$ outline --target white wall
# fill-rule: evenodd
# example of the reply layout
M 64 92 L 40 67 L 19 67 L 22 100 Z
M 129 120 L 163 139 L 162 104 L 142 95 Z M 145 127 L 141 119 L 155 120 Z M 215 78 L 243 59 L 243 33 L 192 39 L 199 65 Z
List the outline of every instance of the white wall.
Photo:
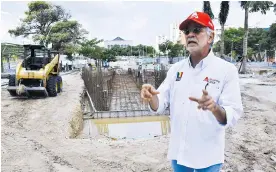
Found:
M 176 22 L 177 23 L 174 23 L 170 24 L 170 41 L 174 42 L 172 43 L 177 43 L 177 41 L 179 41 L 181 37 L 181 31 L 179 30 L 179 26 L 180 24 Z
M 158 35 L 160 36 L 156 36 L 156 43 L 155 48 L 158 53 L 159 51 L 159 44 L 160 44 L 166 41 L 167 40 L 167 36 L 163 35 Z

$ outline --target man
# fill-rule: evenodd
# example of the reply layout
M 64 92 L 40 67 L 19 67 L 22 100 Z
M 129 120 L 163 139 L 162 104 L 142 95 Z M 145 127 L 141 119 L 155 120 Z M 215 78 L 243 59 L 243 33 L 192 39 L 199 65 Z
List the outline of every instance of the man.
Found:
M 214 26 L 208 14 L 200 12 L 195 12 L 180 24 L 179 29 L 183 31 L 185 36 L 187 49 L 190 54 L 189 58 L 183 60 L 175 64 L 170 68 L 164 81 L 157 90 L 152 86 L 148 84 L 143 84 L 141 92 L 141 97 L 149 102 L 149 107 L 152 112 L 161 114 L 169 105 L 171 120 L 171 133 L 168 153 L 168 157 L 172 162 L 173 171 L 185 171 L 214 172 L 219 171 L 224 160 L 225 136 L 225 131 L 226 127 L 234 125 L 243 113 L 239 84 L 238 72 L 234 65 L 213 55 L 211 48 L 214 38 Z

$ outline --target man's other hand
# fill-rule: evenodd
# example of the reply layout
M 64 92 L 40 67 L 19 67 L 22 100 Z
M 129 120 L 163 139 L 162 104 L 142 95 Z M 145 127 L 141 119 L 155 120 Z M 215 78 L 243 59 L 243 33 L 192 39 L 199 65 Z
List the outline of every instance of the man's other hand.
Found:
M 198 109 L 209 110 L 212 112 L 214 112 L 216 108 L 217 105 L 216 104 L 212 97 L 207 94 L 209 93 L 205 90 L 203 90 L 203 94 L 201 98 L 199 98 L 189 97 L 190 100 L 198 103 Z
M 151 101 L 153 96 L 159 94 L 159 93 L 152 85 L 148 84 L 144 84 L 142 85 L 141 94 L 141 98 L 144 100 L 142 101 L 149 102 Z

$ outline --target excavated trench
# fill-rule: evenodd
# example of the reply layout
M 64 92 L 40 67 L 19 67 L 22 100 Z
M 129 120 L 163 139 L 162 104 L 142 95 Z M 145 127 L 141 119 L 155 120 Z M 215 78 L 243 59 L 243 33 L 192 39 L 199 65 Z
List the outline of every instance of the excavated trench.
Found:
M 130 139 L 147 138 L 151 138 L 163 135 L 167 135 L 170 131 L 170 122 L 169 117 L 164 115 L 160 116 L 153 116 L 148 115 L 142 116 L 131 116 L 123 117 L 125 116 L 120 117 L 100 118 L 94 118 L 88 115 L 93 111 L 90 105 L 88 96 L 84 95 L 82 99 L 82 108 L 81 112 L 82 120 L 77 114 L 75 119 L 71 122 L 75 124 L 77 123 L 80 127 L 73 127 L 77 130 L 74 131 L 81 131 L 79 132 L 75 132 L 75 137 L 77 133 L 78 134 L 77 138 L 93 138 L 101 135 L 107 137 L 117 140 L 118 139 Z
M 76 138 L 93 138 L 101 135 L 115 139 L 126 139 L 149 138 L 168 134 L 170 131 L 170 121 L 168 115 L 155 115 L 150 113 L 146 104 L 141 101 L 139 85 L 141 81 L 132 76 L 136 76 L 126 72 L 119 74 L 105 73 L 101 71 L 95 74 L 88 70 L 84 70 L 83 75 L 84 82 L 86 87 L 83 94 L 81 103 L 82 115 L 82 122 L 77 122 L 83 126 L 77 128 L 81 130 Z

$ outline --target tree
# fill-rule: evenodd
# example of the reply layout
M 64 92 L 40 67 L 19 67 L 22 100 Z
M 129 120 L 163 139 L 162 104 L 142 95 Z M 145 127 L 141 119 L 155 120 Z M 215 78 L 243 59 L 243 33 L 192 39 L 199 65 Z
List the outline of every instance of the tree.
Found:
M 78 52 L 79 48 L 78 46 L 72 43 L 68 43 L 70 44 L 66 44 L 64 47 L 63 53 L 66 55 L 67 55 L 67 59 L 71 61 L 73 60 L 73 54 L 77 52 Z
M 183 55 L 184 50 L 184 46 L 181 44 L 175 43 L 177 44 L 172 44 L 174 45 L 169 48 L 171 48 L 169 53 L 169 57 L 178 57 Z
M 239 29 L 234 28 L 230 28 L 224 31 L 224 48 L 225 54 L 231 54 L 231 51 L 235 51 L 235 54 L 240 55 L 242 55 L 242 41 L 244 33 L 244 29 L 242 28 L 237 28 Z M 219 41 L 213 45 L 213 51 L 216 52 L 220 53 L 221 51 L 221 40 Z
M 133 46 L 122 47 L 119 45 L 114 45 L 110 50 L 117 56 L 140 56 L 138 55 L 147 56 L 153 56 L 154 52 L 154 48 L 151 46 L 144 45 L 140 44 L 141 45 Z
M 224 32 L 225 50 L 225 54 L 227 54 L 232 53 L 230 52 L 234 50 L 240 57 L 242 54 L 242 42 L 244 33 L 244 29 L 242 28 L 237 28 L 239 29 L 233 28 L 229 28 Z
M 146 55 L 152 57 L 153 57 L 155 51 L 154 47 L 150 46 L 146 46 L 145 44 Z
M 85 40 L 84 42 L 80 43 L 81 46 L 78 52 L 83 55 L 90 58 L 95 59 L 100 59 L 101 57 L 101 55 L 99 56 L 98 57 L 100 49 L 99 48 L 97 45 L 99 43 L 103 41 L 104 40 L 99 40 L 96 38 L 95 38 L 91 40 Z
M 271 39 L 271 45 L 272 47 L 276 47 L 276 38 L 275 40 L 276 36 L 276 23 L 274 23 L 270 26 L 269 33 L 270 34 L 268 34 Z
M 255 60 L 251 58 L 251 56 L 264 51 L 267 50 L 267 56 L 271 57 L 272 56 L 274 55 L 274 51 L 271 51 L 274 49 L 275 45 L 273 42 L 276 35 L 270 35 L 270 31 L 271 32 L 273 33 L 273 29 L 276 25 L 276 24 L 272 24 L 269 30 L 261 28 L 252 28 L 248 30 L 248 49 L 247 51 L 248 59 L 253 60 Z M 243 52 L 243 43 L 244 29 L 242 28 L 230 28 L 224 31 L 225 38 L 225 54 L 229 55 L 230 53 L 231 55 L 231 49 L 233 54 L 234 51 L 236 55 L 241 56 L 242 56 Z M 220 40 L 218 42 L 214 44 L 213 49 L 214 52 L 220 52 L 221 44 Z M 274 32 L 275 33 L 276 29 Z
M 172 42 L 168 40 L 167 39 L 164 43 L 160 44 L 159 45 L 159 50 L 163 53 L 165 54 L 168 50 L 168 52 L 171 50 L 173 46 L 173 42 Z
M 5 43 L 1 43 L 1 70 L 2 74 L 4 71 L 4 66 L 3 62 L 5 61 L 9 61 L 11 57 L 12 58 L 15 57 L 19 58 L 23 56 L 23 50 L 24 52 L 23 46 L 22 46 L 18 44 Z
M 248 47 L 251 47 L 253 53 L 257 53 L 258 52 L 267 50 L 271 48 L 271 39 L 269 37 L 269 31 L 265 30 L 262 28 L 252 28 L 254 29 L 249 29 L 248 40 Z
M 66 44 L 71 43 L 76 44 L 80 43 L 80 40 L 82 40 L 86 37 L 83 37 L 88 33 L 86 30 L 82 29 L 80 24 L 76 21 L 62 21 L 55 23 L 56 24 L 52 27 L 51 34 L 50 32 L 48 39 L 47 37 L 47 42 L 51 42 L 53 46 L 52 45 L 53 49 L 58 50 L 62 50 L 65 48 Z
M 244 30 L 243 47 L 243 56 L 242 67 L 240 73 L 246 73 L 246 68 L 247 54 L 247 50 L 248 32 L 248 13 L 257 12 L 261 11 L 262 14 L 266 14 L 266 10 L 267 12 L 269 10 L 271 5 L 273 5 L 274 4 L 270 1 L 241 1 L 240 3 L 241 7 L 245 10 L 245 15 Z
M 110 62 L 115 61 L 116 61 L 116 59 L 115 55 L 113 51 L 108 49 L 104 49 L 103 54 L 103 60 Z
M 21 20 L 22 24 L 14 29 L 9 30 L 10 35 L 28 37 L 29 35 L 33 35 L 33 39 L 35 42 L 39 42 L 41 44 L 48 44 L 48 42 L 46 42 L 46 38 L 48 34 L 51 30 L 51 26 L 55 23 L 59 21 L 65 21 L 69 19 L 71 17 L 69 13 L 65 12 L 65 11 L 62 7 L 57 5 L 53 5 L 47 2 L 43 1 L 33 1 L 28 4 L 28 9 L 25 13 L 25 18 Z
M 214 20 L 214 16 L 212 12 L 211 6 L 209 1 L 204 1 L 203 4 L 203 12 L 208 14 L 212 20 L 213 18 Z
M 228 16 L 229 10 L 229 1 L 222 1 L 220 7 L 219 20 L 221 27 L 221 47 L 220 45 L 221 49 L 220 54 L 222 56 L 224 53 L 224 26 L 226 22 Z
M 114 56 L 123 56 L 121 55 L 125 52 L 123 52 L 123 48 L 121 47 L 120 46 L 120 45 L 114 45 L 113 47 L 112 45 L 111 52 L 112 52 L 116 55 Z
M 137 45 L 137 46 L 139 54 L 139 57 L 140 55 L 145 56 L 146 52 L 145 46 L 141 44 Z

